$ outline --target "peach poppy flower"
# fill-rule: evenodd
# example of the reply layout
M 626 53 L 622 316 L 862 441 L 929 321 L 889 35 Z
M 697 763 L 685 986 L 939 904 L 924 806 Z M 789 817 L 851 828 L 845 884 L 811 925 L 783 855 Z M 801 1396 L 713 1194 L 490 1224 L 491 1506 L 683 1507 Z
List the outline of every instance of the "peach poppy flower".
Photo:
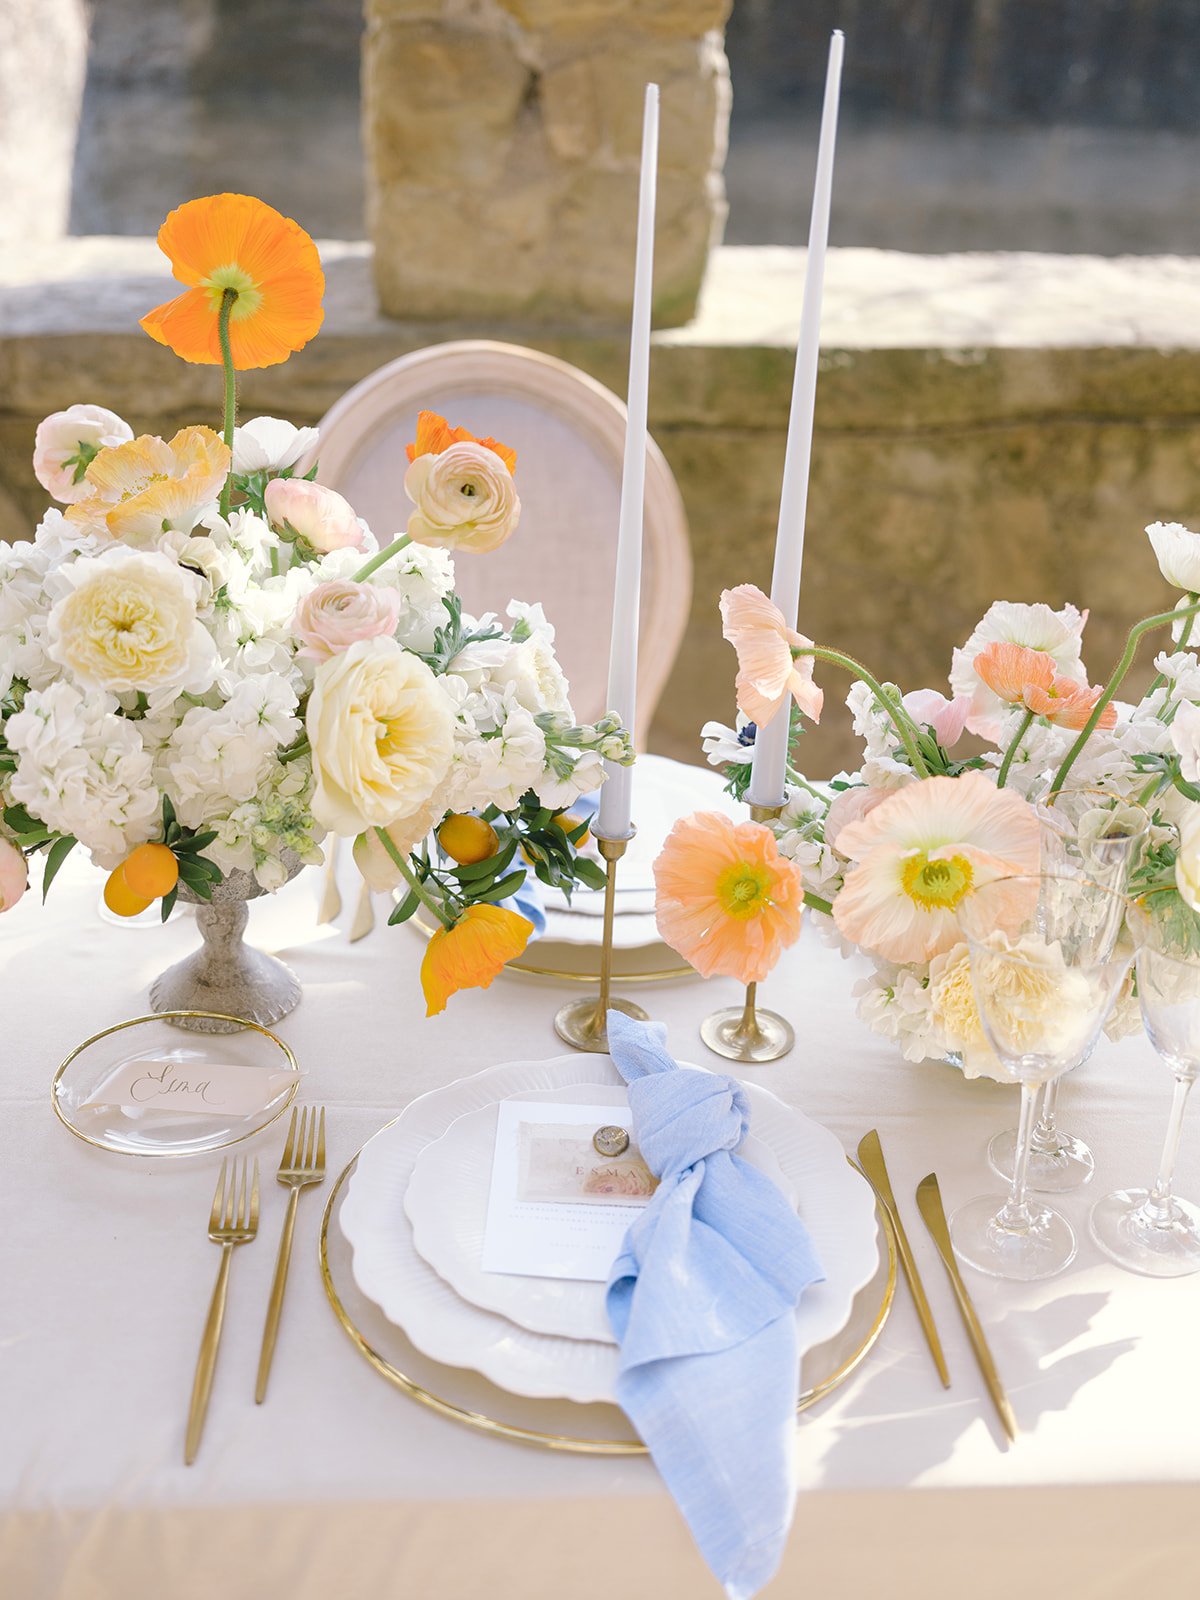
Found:
M 534 925 L 529 920 L 508 909 L 489 904 L 476 904 L 468 907 L 461 918 L 450 928 L 439 927 L 430 939 L 420 970 L 421 985 L 427 1002 L 427 1017 L 443 1012 L 450 995 L 466 987 L 488 988 L 506 963 L 524 951 Z
M 785 703 L 790 692 L 802 711 L 818 722 L 823 703 L 823 691 L 813 683 L 813 657 L 794 658 L 793 649 L 811 649 L 813 642 L 788 627 L 781 612 L 756 586 L 744 584 L 723 592 L 720 601 L 724 637 L 736 647 L 739 669 L 735 683 L 738 708 L 758 726 L 765 726 Z
M 1077 730 L 1085 725 L 1102 691 L 1059 674 L 1049 653 L 1006 642 L 994 642 L 975 657 L 973 665 L 980 679 L 1006 704 L 1019 705 L 1057 725 Z M 1117 714 L 1115 705 L 1109 704 L 1101 715 L 1098 726 L 1108 729 L 1115 725 Z
M 441 454 L 453 444 L 463 442 L 476 443 L 500 456 L 511 474 L 515 475 L 517 451 L 489 437 L 478 438 L 463 427 L 449 428 L 446 418 L 429 411 L 421 411 L 418 416 L 417 441 L 406 446 L 407 458 L 410 464 L 420 456 L 427 454 Z
M 216 432 L 202 425 L 183 428 L 169 442 L 146 434 L 120 445 L 101 450 L 90 463 L 84 476 L 92 489 L 88 497 L 67 508 L 65 518 L 81 527 L 131 544 L 155 542 L 167 527 L 190 532 L 202 507 L 217 499 L 230 467 L 231 452 Z
M 315 336 L 323 321 L 324 276 L 315 244 L 297 224 L 255 198 L 236 194 L 223 194 L 187 202 L 169 215 L 158 234 L 158 245 L 170 259 L 175 278 L 189 286 L 185 293 L 151 311 L 140 321 L 144 331 L 184 359 L 197 364 L 221 364 L 222 358 L 218 334 L 218 318 L 225 290 L 238 292 L 228 319 L 233 366 L 240 371 L 281 363 Z
M 778 853 L 773 833 L 760 823 L 738 823 L 718 812 L 697 812 L 676 822 L 654 864 L 657 927 L 663 939 L 706 977 L 716 974 L 732 976 L 745 984 L 762 981 L 799 934 L 804 900 L 801 869 Z
M 954 911 L 967 892 L 996 878 L 1038 873 L 1040 862 L 1039 825 L 1030 804 L 1010 790 L 999 790 L 984 774 L 972 770 L 957 778 L 935 777 L 899 788 L 866 816 L 843 827 L 832 842 L 837 851 L 856 862 L 833 902 L 833 918 L 844 937 L 896 963 L 925 961 L 953 947 L 961 939 Z

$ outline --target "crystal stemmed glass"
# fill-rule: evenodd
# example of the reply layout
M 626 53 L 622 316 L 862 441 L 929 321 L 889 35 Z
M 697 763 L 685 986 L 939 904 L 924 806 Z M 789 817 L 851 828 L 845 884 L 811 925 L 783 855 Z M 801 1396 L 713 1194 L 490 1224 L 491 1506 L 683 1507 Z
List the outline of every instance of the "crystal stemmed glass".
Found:
M 1085 1060 L 1122 985 L 1133 954 L 1132 940 L 1122 934 L 1126 901 L 1113 891 L 1080 878 L 1032 875 L 999 879 L 973 890 L 958 907 L 958 919 L 969 948 L 972 987 L 982 1027 L 1006 1077 L 1022 1086 L 1016 1166 L 1009 1195 L 984 1195 L 958 1208 L 949 1221 L 955 1249 L 966 1262 L 992 1275 L 1021 1280 L 1044 1278 L 1062 1270 L 1074 1257 L 1077 1242 L 1069 1222 L 1057 1212 L 1029 1199 L 1027 1174 L 1038 1087 Z
M 1154 1187 L 1118 1190 L 1098 1201 L 1091 1214 L 1091 1234 L 1104 1252 L 1124 1268 L 1156 1277 L 1182 1276 L 1200 1270 L 1200 1207 L 1172 1195 L 1173 1176 L 1187 1099 L 1200 1067 L 1200 918 L 1185 905 L 1174 889 L 1160 889 L 1142 897 L 1130 907 L 1129 922 L 1137 944 L 1137 977 L 1139 998 L 1147 1035 L 1175 1076 L 1174 1095 L 1157 1178 Z
M 1035 805 L 1041 832 L 1042 871 L 1059 875 L 1082 878 L 1122 894 L 1142 856 L 1152 823 L 1148 812 L 1139 804 L 1094 788 L 1066 789 L 1044 797 Z M 1060 1079 L 1053 1079 L 1040 1090 L 1027 1177 L 1028 1188 L 1042 1192 L 1065 1192 L 1088 1183 L 1094 1173 L 1094 1155 L 1082 1140 L 1058 1127 L 1056 1113 Z M 989 1164 L 1002 1178 L 1013 1178 L 1018 1130 L 1011 1128 L 996 1134 L 988 1145 Z

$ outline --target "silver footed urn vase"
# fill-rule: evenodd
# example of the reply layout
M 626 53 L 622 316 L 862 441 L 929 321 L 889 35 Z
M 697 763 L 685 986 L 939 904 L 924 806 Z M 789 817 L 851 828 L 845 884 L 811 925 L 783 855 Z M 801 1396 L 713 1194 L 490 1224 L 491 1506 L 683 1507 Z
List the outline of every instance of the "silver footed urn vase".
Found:
M 250 872 L 239 869 L 228 872 L 213 888 L 211 901 L 205 901 L 180 881 L 178 898 L 196 905 L 196 920 L 203 942 L 199 950 L 164 971 L 150 987 L 151 1004 L 155 1011 L 199 1011 L 220 1013 L 222 1017 L 171 1017 L 174 1026 L 202 1033 L 232 1033 L 238 1025 L 220 1018 L 240 1018 L 263 1025 L 274 1023 L 291 1012 L 301 1000 L 300 980 L 284 962 L 244 944 L 243 935 L 248 919 L 248 901 L 267 893 Z M 284 851 L 289 880 L 302 869 L 301 858 Z

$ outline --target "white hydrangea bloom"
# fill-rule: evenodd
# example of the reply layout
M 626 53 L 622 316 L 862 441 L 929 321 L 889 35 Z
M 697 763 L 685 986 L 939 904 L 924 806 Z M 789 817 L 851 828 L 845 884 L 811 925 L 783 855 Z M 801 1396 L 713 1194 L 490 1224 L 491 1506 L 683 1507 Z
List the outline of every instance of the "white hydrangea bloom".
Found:
M 946 1052 L 945 1041 L 930 1012 L 927 966 L 899 966 L 876 960 L 874 972 L 854 984 L 852 993 L 858 1001 L 857 1014 L 872 1031 L 896 1042 L 906 1060 L 915 1062 L 941 1058 Z
M 224 815 L 231 802 L 245 802 L 256 796 L 272 777 L 278 751 L 293 741 L 301 725 L 295 713 L 298 698 L 288 682 L 276 674 L 264 673 L 240 680 L 229 700 L 219 708 L 195 707 L 187 712 L 158 757 L 159 778 L 184 826 L 198 828 L 214 815 Z
M 60 670 L 47 654 L 45 621 L 48 604 L 44 583 L 49 561 L 45 552 L 36 546 L 22 541 L 11 545 L 0 542 L 0 695 L 6 694 L 16 678 L 35 688 L 43 688 L 55 680 Z
M 116 696 L 97 691 L 84 691 L 62 678 L 47 687 L 27 695 L 23 709 L 7 721 L 7 742 L 19 761 L 8 788 L 13 798 L 53 830 L 78 838 L 99 866 L 112 871 L 133 847 L 158 833 L 161 800 L 153 778 L 151 754 L 144 748 L 137 723 L 118 716 Z
M 845 863 L 824 841 L 823 830 L 827 807 L 823 801 L 809 792 L 792 790 L 780 816 L 771 824 L 780 854 L 793 861 L 801 868 L 805 890 L 829 902 L 842 886 Z

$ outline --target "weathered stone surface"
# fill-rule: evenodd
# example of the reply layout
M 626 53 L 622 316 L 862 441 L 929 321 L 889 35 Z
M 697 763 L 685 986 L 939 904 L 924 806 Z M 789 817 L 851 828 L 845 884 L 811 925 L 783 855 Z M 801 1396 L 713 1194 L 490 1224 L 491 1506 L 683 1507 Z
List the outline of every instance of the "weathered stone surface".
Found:
M 721 169 L 729 109 L 728 75 L 719 33 L 729 0 L 693 5 L 677 0 L 595 0 L 592 4 L 522 0 L 473 9 L 391 0 L 370 0 L 364 59 L 365 121 L 369 174 L 369 213 L 380 298 L 386 312 L 407 319 L 497 315 L 552 322 L 565 316 L 618 327 L 628 316 L 631 299 L 644 85 L 654 80 L 662 90 L 654 316 L 662 326 L 685 321 L 693 312 L 710 244 L 725 215 Z
M 0 0 L 0 239 L 51 240 L 65 232 L 71 195 L 71 175 L 87 54 L 88 17 L 82 0 Z

